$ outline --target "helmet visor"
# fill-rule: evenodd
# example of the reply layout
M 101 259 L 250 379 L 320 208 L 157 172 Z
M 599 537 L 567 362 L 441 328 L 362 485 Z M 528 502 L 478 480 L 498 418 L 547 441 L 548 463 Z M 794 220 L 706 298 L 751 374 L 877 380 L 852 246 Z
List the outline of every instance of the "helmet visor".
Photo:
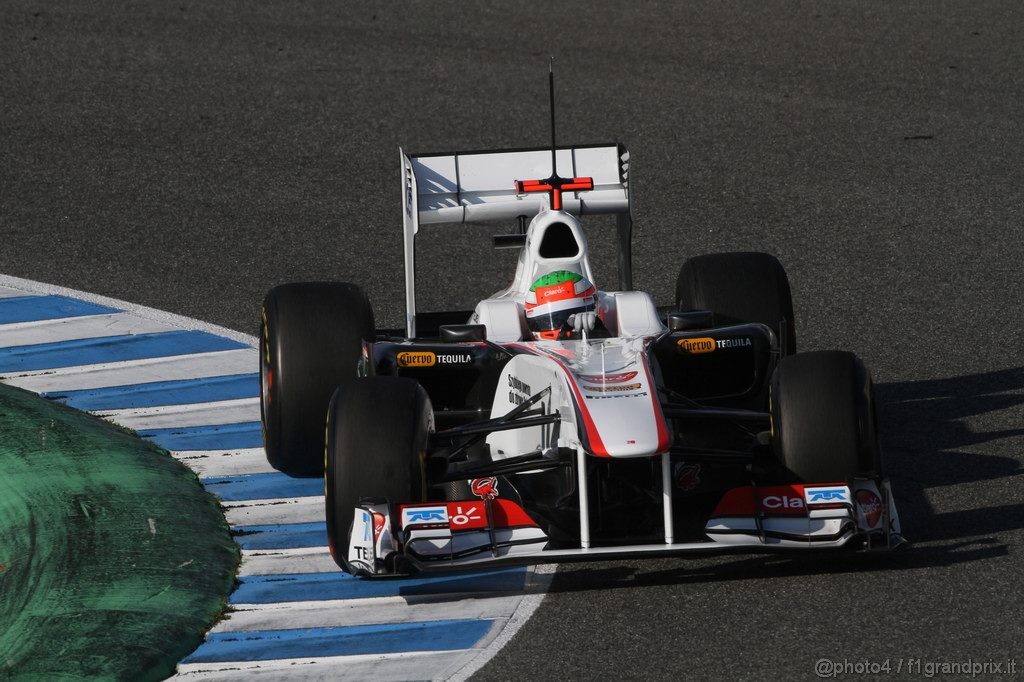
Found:
M 527 323 L 530 330 L 535 333 L 557 330 L 561 329 L 571 315 L 580 312 L 586 312 L 595 310 L 595 303 L 591 304 L 557 311 L 535 314 L 527 318 Z

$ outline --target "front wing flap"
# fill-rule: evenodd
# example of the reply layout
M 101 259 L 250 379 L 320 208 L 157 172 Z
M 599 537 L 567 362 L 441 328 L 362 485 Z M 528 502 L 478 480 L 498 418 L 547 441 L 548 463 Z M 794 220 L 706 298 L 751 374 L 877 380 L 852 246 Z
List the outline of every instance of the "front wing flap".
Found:
M 796 543 L 803 547 L 839 542 L 844 544 L 855 537 L 866 539 L 868 548 L 889 548 L 901 542 L 901 529 L 888 480 L 854 480 L 849 486 L 845 483 L 734 488 L 723 496 L 705 527 L 705 532 L 713 541 L 730 545 L 745 545 L 755 540 L 761 545 Z
M 704 528 L 709 541 L 550 549 L 548 536 L 519 504 L 505 499 L 464 500 L 405 505 L 365 504 L 357 507 L 347 556 L 350 571 L 365 576 L 383 576 L 425 571 L 479 568 L 483 566 L 596 560 L 624 557 L 827 549 L 836 549 L 854 545 L 866 550 L 893 549 L 905 543 L 888 480 L 858 480 L 848 484 L 737 487 L 726 492 Z

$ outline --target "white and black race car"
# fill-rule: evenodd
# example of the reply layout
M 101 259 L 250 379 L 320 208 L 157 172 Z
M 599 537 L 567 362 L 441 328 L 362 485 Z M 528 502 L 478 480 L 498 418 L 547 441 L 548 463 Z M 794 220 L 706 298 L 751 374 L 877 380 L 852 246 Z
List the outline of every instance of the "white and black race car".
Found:
M 883 473 L 871 379 L 861 360 L 849 352 L 798 353 L 788 277 L 775 257 L 761 253 L 722 253 L 691 258 L 680 267 L 674 310 L 661 314 L 647 294 L 632 290 L 630 156 L 622 144 L 401 156 L 407 317 L 405 330 L 376 330 L 370 303 L 358 285 L 343 283 L 293 283 L 273 288 L 265 299 L 261 323 L 261 400 L 266 454 L 273 467 L 294 475 L 324 474 L 329 545 L 337 563 L 352 573 L 373 576 L 490 565 L 746 550 L 887 549 L 904 543 L 889 483 Z M 513 283 L 468 311 L 422 313 L 416 309 L 415 244 L 420 224 L 490 221 L 518 224 L 513 234 L 495 236 L 495 247 L 521 249 Z M 596 290 L 580 217 L 590 214 L 617 215 L 619 291 Z

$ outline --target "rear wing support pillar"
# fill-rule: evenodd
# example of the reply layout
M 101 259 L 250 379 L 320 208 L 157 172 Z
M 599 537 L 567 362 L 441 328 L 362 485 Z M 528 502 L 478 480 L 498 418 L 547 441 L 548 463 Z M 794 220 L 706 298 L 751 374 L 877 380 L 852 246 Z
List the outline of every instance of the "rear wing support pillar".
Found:
M 410 158 L 400 149 L 402 172 L 402 193 L 404 248 L 404 262 L 406 297 L 406 336 L 411 339 L 416 337 L 415 257 L 415 238 L 419 228 L 417 179 Z

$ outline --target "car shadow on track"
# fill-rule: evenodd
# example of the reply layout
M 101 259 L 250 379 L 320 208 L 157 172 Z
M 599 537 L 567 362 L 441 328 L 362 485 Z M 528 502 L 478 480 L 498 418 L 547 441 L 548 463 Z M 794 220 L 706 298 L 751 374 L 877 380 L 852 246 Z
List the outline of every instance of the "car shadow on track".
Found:
M 654 562 L 632 562 L 614 565 L 606 564 L 561 565 L 548 592 L 552 594 L 614 589 L 737 581 L 753 581 L 791 577 L 846 574 L 862 574 L 874 571 L 885 572 L 941 567 L 1005 556 L 1010 552 L 1006 544 L 993 538 L 901 549 L 893 553 L 853 554 L 842 552 L 824 552 L 813 555 L 764 555 L 720 557 L 714 560 L 667 559 Z
M 904 531 L 912 545 L 891 553 L 820 552 L 815 554 L 722 556 L 709 559 L 673 559 L 639 562 L 562 565 L 549 591 L 554 593 L 694 582 L 710 582 L 875 571 L 895 571 L 946 566 L 1001 557 L 1010 553 L 1006 534 L 1024 529 L 1024 503 L 974 496 L 969 509 L 936 510 L 929 501 L 931 489 L 982 482 L 999 489 L 1024 472 L 1024 455 L 1009 438 L 1024 436 L 1024 367 L 1007 370 L 934 380 L 880 384 L 876 386 L 886 470 L 891 479 Z
M 881 384 L 876 387 L 886 470 L 892 481 L 905 533 L 915 543 L 989 535 L 1024 528 L 1023 505 L 988 499 L 981 494 L 972 499 L 973 508 L 953 511 L 935 510 L 929 502 L 928 490 L 981 482 L 991 485 L 980 490 L 997 490 L 1011 479 L 1024 473 L 1024 454 L 1010 438 L 1024 436 L 1024 367 L 1006 370 L 934 380 Z
M 882 430 L 881 436 L 887 459 L 886 465 L 891 476 L 904 476 L 918 481 L 926 488 L 975 481 L 997 479 L 1022 473 L 1020 455 L 976 454 L 976 450 L 984 450 L 999 440 L 1024 435 L 1024 367 L 1008 370 L 936 380 L 882 384 L 875 386 Z M 980 429 L 968 421 L 985 424 L 994 428 Z M 962 452 L 967 447 L 975 452 Z

